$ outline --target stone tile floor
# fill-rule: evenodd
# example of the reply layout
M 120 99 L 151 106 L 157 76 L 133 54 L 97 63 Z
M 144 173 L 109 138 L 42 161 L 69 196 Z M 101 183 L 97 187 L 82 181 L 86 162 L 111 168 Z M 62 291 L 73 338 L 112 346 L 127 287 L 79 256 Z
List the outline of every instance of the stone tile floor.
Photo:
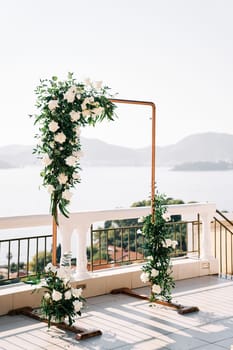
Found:
M 195 278 L 176 282 L 176 287 L 173 294 L 173 300 L 185 305 L 199 307 L 199 312 L 182 315 L 178 314 L 174 309 L 156 304 L 151 307 L 147 301 L 120 294 L 116 295 L 106 295 L 87 299 L 87 307 L 75 325 L 86 328 L 96 328 L 103 331 L 103 335 L 79 341 L 75 340 L 73 333 L 66 332 L 53 327 L 48 332 L 46 323 L 37 321 L 25 316 L 0 316 L 0 350 L 29 350 L 46 349 L 53 350 L 66 349 L 71 350 L 75 349 L 98 350 L 120 349 L 127 350 L 131 349 L 144 350 L 170 349 L 183 350 L 195 349 L 202 350 L 217 350 L 230 349 L 233 342 L 233 281 L 220 279 L 216 276 L 206 276 L 208 277 Z M 148 288 L 140 288 L 136 292 L 148 293 Z

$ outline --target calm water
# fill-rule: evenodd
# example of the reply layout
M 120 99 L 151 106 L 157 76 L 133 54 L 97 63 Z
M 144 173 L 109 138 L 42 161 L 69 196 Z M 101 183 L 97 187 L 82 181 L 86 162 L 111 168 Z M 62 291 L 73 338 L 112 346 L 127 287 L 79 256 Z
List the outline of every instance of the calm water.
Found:
M 74 191 L 70 211 L 105 209 L 110 209 L 120 207 L 128 207 L 135 201 L 149 198 L 150 194 L 150 167 L 87 167 L 82 170 L 82 182 Z M 224 210 L 233 211 L 233 171 L 195 172 L 173 172 L 166 168 L 156 168 L 156 179 L 158 190 L 170 197 L 183 199 L 185 202 L 192 201 L 215 202 L 219 210 Z M 29 168 L 0 170 L 0 217 L 36 214 L 47 214 L 49 209 L 49 195 L 43 187 L 39 188 L 41 183 L 40 173 L 40 169 L 36 167 Z
M 82 170 L 82 182 L 75 190 L 70 211 L 105 209 L 109 209 L 130 206 L 133 202 L 149 198 L 150 192 L 150 167 L 89 167 Z M 156 180 L 159 192 L 164 193 L 170 197 L 183 199 L 186 202 L 190 201 L 215 202 L 218 209 L 223 210 L 233 211 L 233 198 L 232 194 L 233 184 L 233 171 L 209 172 L 173 172 L 165 168 L 157 168 L 156 173 Z M 36 214 L 48 214 L 49 202 L 49 196 L 43 187 L 39 188 L 41 181 L 39 167 L 29 168 L 0 170 L 0 217 Z M 5 230 L 0 231 L 0 238 L 4 239 L 23 236 L 41 235 L 41 229 L 29 229 Z M 0 265 L 6 263 L 6 259 L 7 245 L 0 246 Z M 17 258 L 17 251 L 16 247 L 12 246 L 13 261 Z M 43 229 L 43 233 L 51 234 L 50 227 Z M 72 246 L 76 246 L 75 238 Z M 31 257 L 35 254 L 32 250 Z M 26 260 L 26 254 L 22 259 Z

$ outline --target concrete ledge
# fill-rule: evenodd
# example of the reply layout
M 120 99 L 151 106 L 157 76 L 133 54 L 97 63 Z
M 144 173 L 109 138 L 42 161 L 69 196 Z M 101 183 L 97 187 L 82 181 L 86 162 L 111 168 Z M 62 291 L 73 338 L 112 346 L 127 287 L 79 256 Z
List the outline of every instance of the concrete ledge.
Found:
M 122 267 L 103 270 L 99 270 L 95 272 L 86 274 L 86 276 L 71 283 L 75 286 L 84 286 L 83 294 L 85 298 L 108 294 L 114 289 L 125 287 L 132 289 L 143 287 L 147 284 L 142 283 L 140 279 L 142 264 L 135 264 Z M 40 302 L 43 292 L 42 288 L 38 288 L 20 282 L 19 284 L 0 287 L 0 315 L 6 314 L 11 310 L 26 306 L 36 307 L 40 306 Z M 198 259 L 187 258 L 183 259 L 173 259 L 173 276 L 175 280 L 179 280 L 213 274 L 218 274 L 218 263 L 216 259 L 204 260 Z M 36 289 L 36 292 L 32 292 Z

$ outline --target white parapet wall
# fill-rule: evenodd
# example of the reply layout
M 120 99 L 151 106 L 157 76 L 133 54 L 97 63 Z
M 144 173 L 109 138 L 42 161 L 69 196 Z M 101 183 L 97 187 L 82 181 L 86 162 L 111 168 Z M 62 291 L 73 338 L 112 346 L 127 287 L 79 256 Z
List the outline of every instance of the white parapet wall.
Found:
M 113 289 L 124 287 L 133 288 L 138 288 L 144 286 L 140 279 L 141 269 L 141 265 L 137 264 L 134 265 L 93 272 L 87 272 L 87 259 L 86 254 L 87 238 L 90 233 L 90 228 L 91 224 L 101 221 L 117 219 L 136 218 L 148 215 L 151 210 L 149 207 L 140 207 L 138 208 L 132 208 L 109 210 L 71 213 L 69 219 L 62 217 L 58 218 L 60 223 L 58 230 L 63 252 L 75 250 L 77 253 L 77 268 L 74 274 L 74 284 L 84 286 L 84 296 L 89 297 L 109 293 Z M 218 273 L 218 263 L 212 254 L 211 220 L 215 214 L 216 209 L 215 204 L 207 203 L 197 203 L 193 204 L 168 206 L 167 215 L 182 215 L 182 220 L 196 220 L 199 213 L 202 224 L 202 229 L 200 249 L 200 259 L 196 259 L 190 258 L 173 260 L 173 277 L 177 280 Z M 41 295 L 41 291 L 32 294 L 33 287 L 19 283 L 18 285 L 6 287 L 0 287 L 0 315 L 6 314 L 10 310 L 25 306 L 30 306 L 34 307 L 39 306 Z M 52 222 L 50 215 L 33 215 L 28 216 L 0 218 L 0 236 L 1 230 L 8 229 L 50 226 Z M 77 247 L 72 247 L 71 240 L 73 234 L 77 235 Z

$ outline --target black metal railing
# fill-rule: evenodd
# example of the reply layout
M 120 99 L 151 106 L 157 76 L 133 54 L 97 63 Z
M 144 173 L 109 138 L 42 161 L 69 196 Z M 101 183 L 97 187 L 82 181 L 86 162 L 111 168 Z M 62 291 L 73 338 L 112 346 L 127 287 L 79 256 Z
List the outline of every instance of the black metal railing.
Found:
M 46 265 L 51 259 L 52 235 L 42 235 L 40 236 L 29 236 L 24 237 L 0 240 L 0 285 L 8 284 L 9 283 L 18 282 L 22 279 L 31 276 L 36 276 L 42 273 Z
M 131 226 L 113 227 L 107 228 L 94 228 L 91 225 L 91 245 L 88 257 L 89 264 L 92 271 L 97 269 L 118 266 L 145 261 L 146 257 L 146 253 L 144 249 L 144 236 L 142 233 L 142 224 L 139 224 Z M 170 238 L 178 243 L 174 251 L 171 256 L 172 258 L 179 257 L 183 257 L 189 254 L 200 257 L 200 235 L 201 225 L 199 215 L 198 215 L 197 220 L 189 221 L 177 221 L 167 222 L 168 229 Z
M 213 226 L 214 234 L 214 256 L 218 259 L 219 263 L 219 270 L 220 276 L 225 277 L 231 276 L 232 279 L 233 271 L 233 223 L 222 213 L 218 210 L 216 210 L 216 214 L 217 214 L 214 218 Z

